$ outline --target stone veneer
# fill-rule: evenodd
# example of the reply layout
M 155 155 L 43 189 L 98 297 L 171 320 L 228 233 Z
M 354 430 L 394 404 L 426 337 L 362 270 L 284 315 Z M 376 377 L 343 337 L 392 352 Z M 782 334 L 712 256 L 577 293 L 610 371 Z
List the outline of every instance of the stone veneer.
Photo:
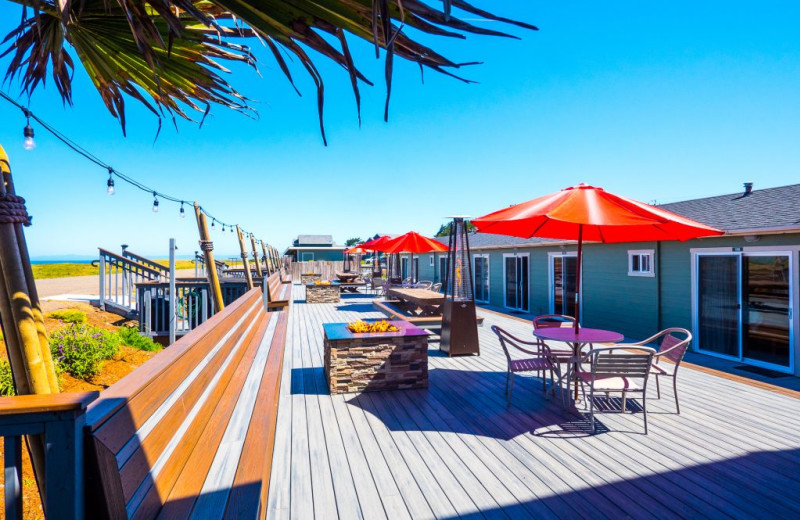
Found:
M 301 283 L 304 285 L 309 283 L 313 283 L 317 281 L 321 281 L 321 274 L 301 274 Z
M 340 303 L 340 286 L 333 284 L 326 285 L 306 284 L 306 303 Z
M 428 388 L 428 336 L 382 336 L 378 334 L 365 334 L 363 338 L 330 340 L 325 335 L 324 346 L 324 362 L 330 393 L 335 394 L 354 392 L 425 388 Z

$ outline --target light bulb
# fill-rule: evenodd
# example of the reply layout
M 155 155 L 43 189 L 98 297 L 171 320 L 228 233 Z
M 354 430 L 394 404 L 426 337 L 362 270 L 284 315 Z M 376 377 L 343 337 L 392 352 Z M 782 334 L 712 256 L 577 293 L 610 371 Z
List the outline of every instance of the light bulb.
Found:
M 211 226 L 212 228 L 215 227 L 215 220 L 212 220 L 212 224 Z
M 158 212 L 159 202 L 157 198 L 154 198 L 154 200 L 152 210 L 154 212 Z
M 24 128 L 24 140 L 23 145 L 24 149 L 30 151 L 36 148 L 36 144 L 34 138 L 34 130 L 32 126 L 28 123 Z
M 183 204 L 181 204 L 180 211 L 180 216 L 181 218 L 185 218 L 185 212 Z
M 111 175 L 110 174 L 107 183 L 107 194 L 110 195 L 114 195 L 115 193 L 115 184 L 113 179 Z

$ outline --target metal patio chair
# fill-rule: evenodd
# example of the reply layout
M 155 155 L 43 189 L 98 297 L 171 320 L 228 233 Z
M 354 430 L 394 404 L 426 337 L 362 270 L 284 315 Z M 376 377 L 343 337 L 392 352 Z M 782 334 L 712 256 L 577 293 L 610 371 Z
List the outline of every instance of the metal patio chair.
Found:
M 681 328 L 668 328 L 644 340 L 629 345 L 635 345 L 639 346 L 657 344 L 659 339 L 661 340 L 649 373 L 655 376 L 657 394 L 657 399 L 660 399 L 660 390 L 659 377 L 671 377 L 673 381 L 673 390 L 676 406 L 676 413 L 680 414 L 677 386 L 677 373 L 683 358 L 692 339 L 692 335 L 688 330 Z M 671 362 L 672 366 L 660 363 L 662 358 Z
M 507 372 L 505 392 L 507 396 L 507 407 L 509 407 L 512 399 L 514 380 L 514 374 L 528 372 L 546 373 L 541 375 L 542 379 L 543 389 L 546 395 L 547 389 L 546 372 L 550 371 L 551 386 L 553 382 L 553 366 L 548 358 L 549 350 L 547 346 L 535 342 L 522 340 L 512 335 L 494 324 L 490 329 L 497 335 L 507 359 Z M 533 357 L 521 359 L 515 359 L 510 352 L 515 349 Z M 525 348 L 521 345 L 536 347 L 536 351 Z
M 441 292 L 442 284 L 443 283 L 435 283 L 431 286 L 431 290 L 438 293 L 439 292 Z
M 571 372 L 572 376 L 578 379 L 585 393 L 585 386 L 589 388 L 590 419 L 592 426 L 592 432 L 596 433 L 596 424 L 594 418 L 595 403 L 594 399 L 595 393 L 604 393 L 607 399 L 611 393 L 620 393 L 622 397 L 621 410 L 623 414 L 626 410 L 626 400 L 630 394 L 641 394 L 644 423 L 644 433 L 647 434 L 647 420 L 646 397 L 647 383 L 651 365 L 656 352 L 653 348 L 640 346 L 627 345 L 594 349 L 589 351 L 580 361 L 588 363 L 591 369 L 587 371 L 581 370 Z
M 429 281 L 420 281 L 415 284 L 416 289 L 417 288 L 427 289 L 430 290 L 433 285 L 433 282 Z

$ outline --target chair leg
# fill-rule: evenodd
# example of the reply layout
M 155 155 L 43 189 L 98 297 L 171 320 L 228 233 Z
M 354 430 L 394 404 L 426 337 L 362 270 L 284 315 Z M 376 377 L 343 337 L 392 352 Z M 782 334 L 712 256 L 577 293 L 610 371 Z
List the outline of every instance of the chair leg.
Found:
M 546 370 L 544 370 L 539 372 L 541 379 L 542 377 L 543 390 L 546 395 L 547 389 L 546 377 L 547 373 Z
M 647 418 L 646 399 L 646 395 L 647 394 L 643 393 L 642 401 L 642 405 L 644 418 L 644 434 L 647 435 L 648 431 L 647 422 Z
M 657 399 L 659 399 L 661 398 L 660 393 L 659 374 L 655 374 L 655 378 L 657 391 Z
M 511 401 L 513 393 L 514 379 L 514 373 L 510 371 L 510 382 L 508 395 L 507 400 L 507 408 L 511 407 L 510 406 Z
M 507 395 L 509 391 L 509 381 L 511 373 L 510 369 L 507 373 L 505 388 L 505 394 Z
M 590 391 L 590 419 L 592 427 L 592 434 L 596 433 L 596 426 L 594 416 L 594 397 L 593 388 L 591 388 Z
M 678 397 L 677 386 L 677 377 L 673 375 L 673 390 L 675 398 L 677 415 L 678 414 L 680 414 L 680 410 Z
M 625 413 L 626 409 L 626 397 L 627 395 L 625 391 L 623 391 L 622 394 L 622 413 Z

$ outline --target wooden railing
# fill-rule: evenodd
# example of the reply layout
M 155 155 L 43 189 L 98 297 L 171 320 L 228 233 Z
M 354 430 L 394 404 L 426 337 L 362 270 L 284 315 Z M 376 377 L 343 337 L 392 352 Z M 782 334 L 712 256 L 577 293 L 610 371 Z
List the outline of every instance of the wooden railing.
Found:
M 98 397 L 98 392 L 30 395 L 0 398 L 0 434 L 4 440 L 5 494 L 5 518 L 9 520 L 19 520 L 23 519 L 22 460 L 23 437 L 28 435 L 28 442 L 37 444 L 42 447 L 44 454 L 44 479 L 40 489 L 43 507 L 47 519 L 84 519 L 84 444 L 82 435 L 85 419 L 85 412 L 87 405 Z
M 160 272 L 162 277 L 167 278 L 169 275 L 169 267 L 154 261 L 142 256 L 129 251 L 126 249 L 122 251 L 122 256 L 144 265 L 152 269 Z
M 135 285 L 142 282 L 162 280 L 162 272 L 139 262 L 115 253 L 99 248 L 99 276 L 100 308 L 105 311 L 109 305 L 115 310 L 120 310 L 132 312 L 136 310 L 137 301 Z
M 200 253 L 195 253 L 195 278 L 199 278 L 207 276 L 206 266 L 205 261 L 205 257 Z M 215 264 L 218 276 L 222 277 L 225 269 L 227 269 L 227 264 L 221 261 L 215 260 Z
M 174 327 L 175 336 L 182 336 L 206 321 L 216 313 L 208 281 L 200 278 L 193 279 L 176 279 L 175 284 L 175 315 L 173 320 L 170 319 L 170 284 L 166 281 L 155 281 L 138 283 L 136 289 L 137 307 L 139 311 L 139 330 L 150 337 L 170 336 L 170 326 Z M 223 278 L 220 282 L 225 305 L 230 304 L 247 291 L 244 278 L 239 279 Z M 254 278 L 254 283 L 260 287 L 263 279 Z

